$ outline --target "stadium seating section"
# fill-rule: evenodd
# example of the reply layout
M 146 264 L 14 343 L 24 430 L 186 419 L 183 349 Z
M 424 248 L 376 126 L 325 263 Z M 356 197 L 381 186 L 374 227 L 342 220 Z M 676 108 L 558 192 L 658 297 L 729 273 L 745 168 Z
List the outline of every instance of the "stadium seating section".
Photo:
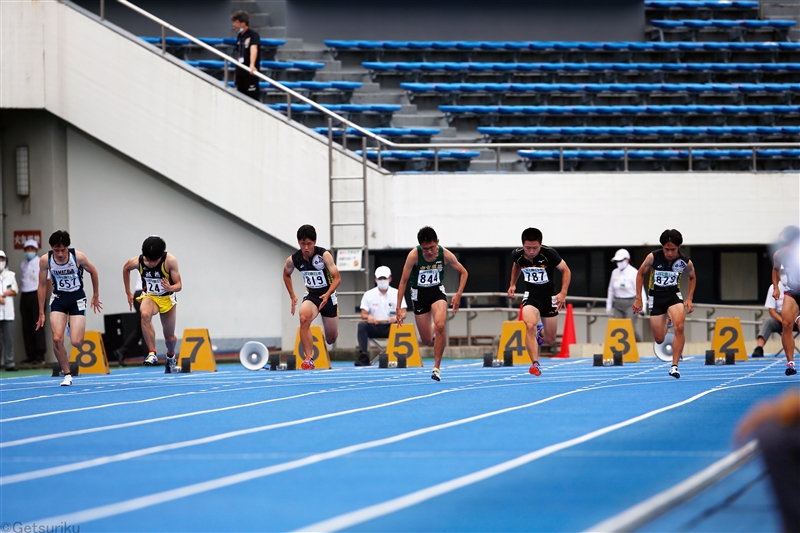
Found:
M 800 150 L 795 147 L 800 135 L 800 43 L 789 39 L 797 20 L 763 17 L 759 1 L 700 0 L 696 1 L 644 0 L 646 42 L 530 41 L 443 41 L 329 40 L 317 56 L 284 50 L 285 40 L 262 39 L 261 72 L 372 132 L 398 143 L 483 142 L 481 150 L 418 150 L 378 149 L 370 139 L 366 156 L 395 172 L 517 170 L 799 170 Z M 218 79 L 233 79 L 224 62 L 184 38 L 168 37 L 163 46 L 186 64 Z M 516 150 L 494 146 L 501 143 L 656 143 L 656 148 Z M 291 118 L 328 137 L 327 117 L 309 104 L 291 104 Z M 288 113 L 286 95 L 268 82 L 261 82 L 261 100 L 273 112 Z M 362 134 L 334 123 L 333 138 L 353 149 L 362 147 Z M 235 42 L 233 38 L 201 38 L 204 43 L 230 53 Z M 726 147 L 726 143 L 754 143 L 758 142 L 787 143 L 784 148 Z M 673 149 L 675 143 L 715 143 L 714 149 Z M 161 37 L 142 37 L 152 45 L 162 46 Z

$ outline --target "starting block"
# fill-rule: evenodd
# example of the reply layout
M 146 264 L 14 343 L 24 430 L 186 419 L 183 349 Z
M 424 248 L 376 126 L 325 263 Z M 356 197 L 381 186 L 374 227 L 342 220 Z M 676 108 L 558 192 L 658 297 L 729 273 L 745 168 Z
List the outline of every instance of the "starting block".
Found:
M 593 359 L 593 366 L 623 366 L 624 362 L 624 357 L 622 352 L 614 350 L 610 358 L 605 357 L 605 352 L 601 354 L 594 354 Z
M 198 328 L 192 329 L 185 329 L 183 334 L 179 358 L 181 373 L 189 373 L 193 371 L 207 371 L 216 372 L 217 370 L 214 354 L 208 331 L 208 329 Z
M 52 366 L 52 372 L 51 377 L 61 377 L 63 376 L 60 363 L 56 361 Z M 80 368 L 78 364 L 73 362 L 69 364 L 70 372 L 73 377 L 80 375 Z
M 730 350 L 725 352 L 723 356 L 717 357 L 715 350 L 707 350 L 705 353 L 705 365 L 731 365 L 735 364 L 736 360 L 736 353 Z
M 269 371 L 286 370 L 296 370 L 296 366 L 297 358 L 294 353 L 286 356 L 283 363 L 281 363 L 281 358 L 279 353 L 269 354 Z
M 604 343 L 602 358 L 612 360 L 616 365 L 616 354 L 620 354 L 623 363 L 631 363 L 640 362 L 639 356 L 631 319 L 612 319 L 608 320 L 607 330 Z
M 77 375 L 72 369 L 72 363 L 76 364 L 82 374 L 110 374 L 108 361 L 103 342 L 101 333 L 97 331 L 86 331 L 84 335 L 84 339 L 80 346 L 73 346 L 72 352 L 70 356 L 70 367 L 73 375 Z M 58 369 L 60 372 L 60 365 Z
M 483 357 L 483 367 L 487 367 L 514 366 L 514 351 L 508 350 L 503 353 L 503 358 L 495 359 L 492 353 L 485 353 Z
M 747 361 L 748 357 L 743 338 L 740 319 L 737 317 L 721 317 L 716 319 L 714 333 L 712 343 L 712 350 L 718 354 L 724 354 L 733 353 L 736 361 Z
M 329 356 L 322 327 L 317 325 L 312 325 L 310 328 L 312 336 L 312 358 L 315 365 L 315 369 L 331 369 L 330 357 Z M 298 326 L 295 344 L 293 352 L 294 360 L 290 362 L 291 356 L 287 358 L 287 370 L 293 370 L 300 366 L 305 357 L 304 352 L 300 338 L 300 329 Z M 292 368 L 289 368 L 291 363 Z

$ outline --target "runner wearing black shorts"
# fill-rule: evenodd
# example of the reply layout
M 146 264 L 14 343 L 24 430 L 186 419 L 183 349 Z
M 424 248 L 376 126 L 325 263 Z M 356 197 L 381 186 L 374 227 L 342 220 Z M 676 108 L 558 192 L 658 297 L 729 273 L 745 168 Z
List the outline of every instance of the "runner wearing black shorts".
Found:
M 316 229 L 308 224 L 298 228 L 297 237 L 300 249 L 286 260 L 283 275 L 284 282 L 291 299 L 291 314 L 294 315 L 298 301 L 293 289 L 291 276 L 295 269 L 301 272 L 306 288 L 306 293 L 300 306 L 300 337 L 304 352 L 304 360 L 301 366 L 304 369 L 313 369 L 313 337 L 310 330 L 311 323 L 320 314 L 322 318 L 325 339 L 328 344 L 332 344 L 338 339 L 338 308 L 335 290 L 341 282 L 341 277 L 332 255 L 329 251 L 316 245 Z
M 640 267 L 637 274 L 636 287 L 637 295 L 632 308 L 635 313 L 640 313 L 643 305 L 641 294 L 645 276 L 648 276 L 648 306 L 650 310 L 650 322 L 655 342 L 659 344 L 664 342 L 667 332 L 669 321 L 673 324 L 674 337 L 672 342 L 673 360 L 669 375 L 680 379 L 678 365 L 685 343 L 685 315 L 694 311 L 692 300 L 696 283 L 695 269 L 689 257 L 681 253 L 679 249 L 683 241 L 681 233 L 675 229 L 667 229 L 660 236 L 661 248 L 650 253 Z M 680 290 L 680 274 L 688 275 L 688 293 L 685 301 Z
M 425 227 L 420 229 L 417 236 L 419 245 L 408 254 L 398 289 L 397 309 L 401 309 L 403 296 L 409 283 L 417 328 L 423 344 L 428 345 L 433 341 L 434 353 L 434 366 L 431 378 L 440 382 L 440 364 L 446 344 L 445 326 L 448 306 L 443 282 L 444 266 L 449 264 L 459 275 L 459 287 L 452 301 L 453 314 L 457 313 L 468 275 L 467 270 L 462 266 L 453 253 L 439 245 L 438 237 L 432 227 Z M 398 313 L 397 324 L 402 325 L 403 319 Z
M 539 376 L 541 372 L 538 359 L 539 345 L 546 343 L 551 346 L 555 341 L 557 335 L 558 313 L 564 306 L 572 273 L 566 263 L 553 248 L 542 245 L 542 232 L 536 228 L 528 228 L 521 233 L 522 247 L 512 251 L 512 268 L 508 296 L 514 298 L 518 278 L 522 273 L 525 289 L 523 300 L 522 319 L 526 326 L 526 348 L 532 363 L 530 373 Z M 552 280 L 556 268 L 561 272 L 562 282 L 560 290 L 557 294 Z
M 785 375 L 790 376 L 796 374 L 794 359 L 794 343 L 793 328 L 800 312 L 800 229 L 796 226 L 787 226 L 781 233 L 779 240 L 783 246 L 774 254 L 772 275 L 774 287 L 773 298 L 776 292 L 780 296 L 777 286 L 783 272 L 785 279 L 784 284 L 786 288 L 784 295 L 784 301 L 781 313 L 782 331 L 781 339 L 787 360 Z

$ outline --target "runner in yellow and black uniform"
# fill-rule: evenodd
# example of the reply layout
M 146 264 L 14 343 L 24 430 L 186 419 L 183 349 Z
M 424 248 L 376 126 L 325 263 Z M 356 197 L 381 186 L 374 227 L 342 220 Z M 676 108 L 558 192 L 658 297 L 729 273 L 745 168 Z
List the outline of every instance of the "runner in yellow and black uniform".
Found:
M 123 281 L 129 305 L 132 311 L 134 298 L 130 285 L 130 272 L 137 269 L 142 281 L 142 294 L 136 299 L 141 302 L 140 310 L 143 337 L 148 348 L 148 354 L 143 362 L 146 367 L 157 364 L 155 332 L 151 319 L 156 315 L 160 316 L 167 352 L 165 373 L 176 372 L 176 363 L 175 348 L 177 341 L 175 334 L 177 302 L 175 294 L 183 288 L 176 258 L 166 251 L 166 242 L 158 236 L 149 236 L 142 244 L 142 254 L 127 261 L 123 268 Z

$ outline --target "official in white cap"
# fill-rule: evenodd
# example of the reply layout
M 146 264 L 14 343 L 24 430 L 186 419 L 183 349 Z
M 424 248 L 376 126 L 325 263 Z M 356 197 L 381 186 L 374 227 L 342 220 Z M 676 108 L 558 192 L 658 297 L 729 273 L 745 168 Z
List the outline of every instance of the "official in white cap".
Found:
M 355 366 L 370 366 L 370 361 L 368 353 L 369 338 L 388 338 L 391 324 L 396 322 L 397 316 L 397 289 L 390 286 L 392 278 L 390 267 L 380 265 L 375 271 L 375 277 L 376 287 L 365 292 L 362 298 L 360 309 L 362 322 L 358 324 L 357 333 L 359 356 L 355 362 Z M 400 313 L 404 316 L 406 311 L 406 303 L 403 297 Z
M 630 318 L 633 324 L 636 341 L 641 341 L 641 336 L 636 325 L 636 316 L 631 309 L 636 295 L 636 286 L 637 268 L 630 265 L 631 256 L 626 249 L 619 249 L 611 260 L 616 264 L 616 269 L 612 272 L 608 288 L 606 312 L 609 317 L 616 318 Z
M 0 334 L 2 334 L 2 355 L 4 367 L 6 371 L 16 371 L 14 352 L 13 348 L 14 326 L 14 297 L 18 291 L 15 273 L 7 268 L 7 258 L 5 252 L 0 249 Z
M 38 298 L 38 292 L 40 261 L 38 256 L 39 244 L 36 240 L 30 239 L 24 242 L 24 258 L 20 266 L 20 319 L 22 323 L 23 340 L 26 357 L 23 363 L 39 365 L 44 363 L 46 350 L 45 328 L 36 329 L 39 311 Z

